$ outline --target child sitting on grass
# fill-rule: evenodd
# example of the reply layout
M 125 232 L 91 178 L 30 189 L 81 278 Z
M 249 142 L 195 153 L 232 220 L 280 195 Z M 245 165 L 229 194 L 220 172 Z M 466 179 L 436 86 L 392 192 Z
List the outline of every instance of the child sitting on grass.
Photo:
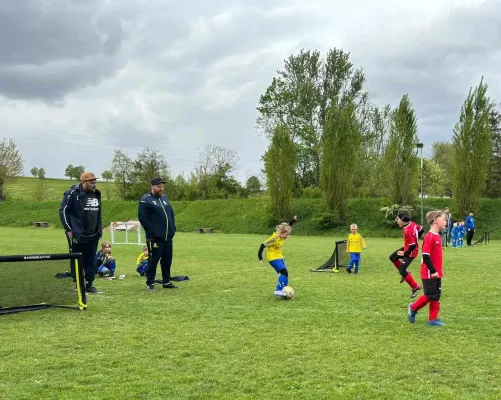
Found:
M 148 268 L 149 254 L 148 247 L 145 245 L 143 248 L 143 252 L 138 255 L 137 262 L 136 261 L 137 266 L 136 270 L 139 274 L 141 276 L 145 276 Z
M 111 243 L 108 241 L 103 241 L 101 246 L 101 250 L 96 254 L 96 273 L 99 277 L 103 277 L 103 276 L 108 274 L 110 278 L 114 278 L 115 276 L 116 263 L 115 259 L 112 255 L 111 250 Z

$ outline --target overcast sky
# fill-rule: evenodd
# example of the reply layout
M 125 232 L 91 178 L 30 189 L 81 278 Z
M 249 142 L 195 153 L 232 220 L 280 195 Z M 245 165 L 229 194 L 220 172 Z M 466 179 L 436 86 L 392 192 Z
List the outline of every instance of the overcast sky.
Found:
M 476 85 L 484 74 L 491 98 L 501 101 L 501 0 L 352 0 L 351 4 L 343 0 L 273 0 L 185 0 L 18 0 L 0 2 L 0 137 L 14 137 L 25 161 L 25 174 L 34 166 L 44 167 L 49 177 L 62 177 L 67 164 L 82 165 L 98 174 L 110 167 L 114 149 L 120 148 L 133 157 L 145 146 L 155 147 L 163 152 L 173 175 L 194 169 L 199 149 L 210 143 L 236 149 L 240 159 L 237 178 L 242 181 L 250 174 L 257 174 L 262 167 L 260 158 L 269 143 L 255 129 L 258 100 L 289 55 L 303 48 L 320 50 L 324 54 L 334 46 L 348 51 L 355 66 L 363 68 L 367 79 L 367 88 L 374 104 L 396 106 L 402 95 L 408 92 L 418 117 L 420 137 L 427 147 L 437 140 L 450 140 L 453 126 L 470 87 Z

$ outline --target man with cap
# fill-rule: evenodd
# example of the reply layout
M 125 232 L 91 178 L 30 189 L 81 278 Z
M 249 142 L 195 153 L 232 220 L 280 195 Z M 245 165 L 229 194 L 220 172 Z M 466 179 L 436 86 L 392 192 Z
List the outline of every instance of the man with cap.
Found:
M 96 187 L 96 176 L 91 172 L 83 172 L 80 177 L 81 183 L 73 187 L 65 192 L 59 210 L 60 220 L 65 230 L 70 252 L 78 252 L 82 253 L 83 261 L 83 267 L 86 284 L 86 292 L 93 293 L 100 292 L 92 285 L 95 278 L 95 259 L 99 240 L 102 235 L 102 220 L 101 193 Z M 75 278 L 75 272 L 72 264 L 72 274 L 74 280 Z
M 147 290 L 152 291 L 156 290 L 154 286 L 157 266 L 159 261 L 161 265 L 163 288 L 179 288 L 171 282 L 171 268 L 173 252 L 173 244 L 172 240 L 176 232 L 174 213 L 170 202 L 164 192 L 164 185 L 166 181 L 159 177 L 156 177 L 151 180 L 151 192 L 142 196 L 138 204 L 138 219 L 145 231 L 147 245 L 150 254 L 146 276 L 146 280 Z

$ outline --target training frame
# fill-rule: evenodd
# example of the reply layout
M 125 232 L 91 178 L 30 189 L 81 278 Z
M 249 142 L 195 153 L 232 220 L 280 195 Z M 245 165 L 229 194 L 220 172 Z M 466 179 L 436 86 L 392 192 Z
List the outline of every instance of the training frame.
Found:
M 333 272 L 333 269 L 336 270 L 340 268 L 344 268 L 348 267 L 348 263 L 343 263 L 340 254 L 342 248 L 345 252 L 347 240 L 341 240 L 335 242 L 335 246 L 334 251 L 331 257 L 322 265 L 314 269 L 309 270 L 312 272 Z
M 29 304 L 10 307 L 3 307 L 0 303 L 0 315 L 20 312 L 37 310 L 51 308 L 51 307 L 81 310 L 86 310 L 87 304 L 85 289 L 85 284 L 82 257 L 82 253 L 75 253 L 52 254 L 40 254 L 18 255 L 10 255 L 0 256 L 0 268 L 2 268 L 2 263 L 7 262 L 31 262 L 47 260 L 68 260 L 74 263 L 75 273 L 76 298 L 75 305 L 62 305 L 42 303 L 36 304 Z

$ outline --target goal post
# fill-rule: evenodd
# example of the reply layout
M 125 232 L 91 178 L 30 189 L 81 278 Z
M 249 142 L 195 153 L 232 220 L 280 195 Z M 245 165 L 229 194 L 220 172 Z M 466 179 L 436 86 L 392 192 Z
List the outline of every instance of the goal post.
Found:
M 54 307 L 81 310 L 86 310 L 87 306 L 82 258 L 82 253 L 64 253 L 62 254 L 44 254 L 10 255 L 0 256 L 0 314 L 4 314 L 43 309 Z M 74 263 L 75 276 L 72 276 L 70 264 Z
M 139 221 L 112 221 L 109 228 L 111 236 L 111 245 L 120 244 L 129 244 L 144 245 L 145 243 L 144 231 Z
M 314 272 L 336 272 L 340 268 L 348 268 L 350 261 L 350 257 L 349 253 L 346 253 L 347 240 L 341 240 L 335 242 L 334 250 L 331 256 L 325 263 L 318 267 L 309 271 Z

